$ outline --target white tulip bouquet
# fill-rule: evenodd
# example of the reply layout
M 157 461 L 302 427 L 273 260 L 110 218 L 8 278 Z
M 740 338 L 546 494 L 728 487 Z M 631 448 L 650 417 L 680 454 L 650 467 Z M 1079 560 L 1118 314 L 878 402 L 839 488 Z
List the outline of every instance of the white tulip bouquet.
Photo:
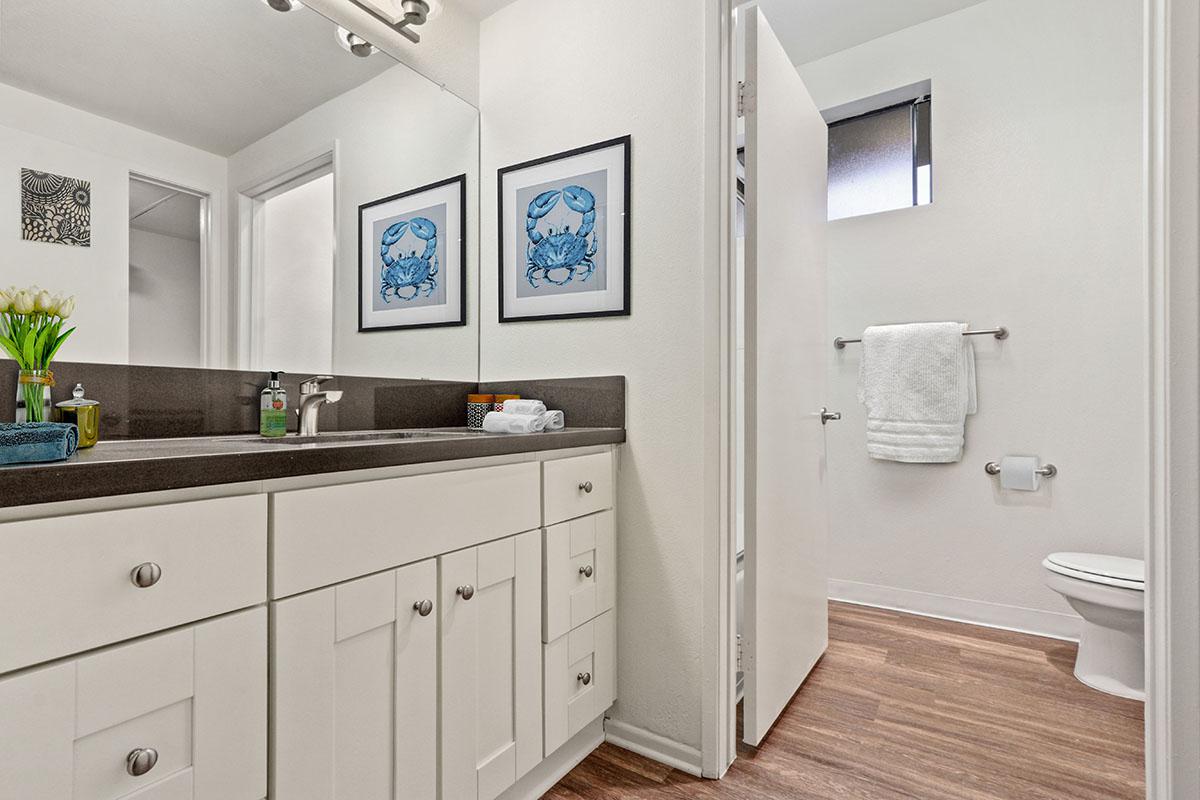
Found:
M 7 290 L 0 290 L 0 348 L 16 361 L 21 372 L 19 379 L 28 422 L 44 422 L 44 396 L 46 388 L 53 385 L 53 376 L 49 369 L 54 356 L 75 329 L 62 330 L 63 324 L 74 312 L 75 300 L 73 296 L 65 299 L 34 286 L 23 289 L 11 287 Z

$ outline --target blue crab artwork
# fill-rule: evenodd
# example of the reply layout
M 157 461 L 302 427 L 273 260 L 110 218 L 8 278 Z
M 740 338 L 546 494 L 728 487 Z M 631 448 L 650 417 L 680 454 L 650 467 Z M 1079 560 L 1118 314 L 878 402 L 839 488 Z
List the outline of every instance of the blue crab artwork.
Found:
M 599 250 L 597 237 L 593 231 L 596 219 L 595 198 L 592 192 L 578 185 L 569 185 L 560 190 L 550 190 L 537 195 L 528 206 L 526 228 L 528 239 L 526 281 L 536 289 L 543 280 L 554 285 L 563 286 L 575 280 L 586 281 L 597 268 L 593 260 Z M 555 208 L 560 199 L 572 210 L 582 215 L 579 226 L 573 233 L 569 224 L 557 230 L 551 226 L 546 234 L 538 230 L 538 222 Z
M 386 229 L 380 238 L 380 253 L 382 261 L 380 294 L 384 303 L 390 303 L 389 294 L 402 301 L 410 301 L 423 294 L 428 298 L 436 289 L 439 266 L 436 253 L 438 241 L 436 224 L 425 217 L 415 217 L 410 220 L 396 222 Z M 424 250 L 419 256 L 416 250 L 412 250 L 407 254 L 397 247 L 395 256 L 393 250 L 408 232 L 426 243 Z M 411 288 L 411 294 L 406 293 Z

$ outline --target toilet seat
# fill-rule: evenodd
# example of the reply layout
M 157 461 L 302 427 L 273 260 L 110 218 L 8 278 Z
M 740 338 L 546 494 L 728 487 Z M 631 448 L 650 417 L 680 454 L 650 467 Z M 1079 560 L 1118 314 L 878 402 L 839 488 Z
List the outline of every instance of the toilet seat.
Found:
M 1144 564 L 1143 560 L 1088 553 L 1065 552 L 1051 554 L 1043 562 L 1044 567 L 1056 573 L 1087 582 L 1140 591 L 1145 589 Z

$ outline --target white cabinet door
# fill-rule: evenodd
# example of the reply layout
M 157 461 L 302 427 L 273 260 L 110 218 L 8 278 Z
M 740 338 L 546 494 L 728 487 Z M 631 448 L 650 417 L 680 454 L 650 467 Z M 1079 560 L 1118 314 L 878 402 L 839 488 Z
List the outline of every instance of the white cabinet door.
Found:
M 542 721 L 540 532 L 535 531 L 439 557 L 442 655 L 441 800 L 492 800 L 542 760 Z
M 435 561 L 429 560 L 273 604 L 272 723 L 272 800 L 432 800 L 436 797 L 437 731 L 437 581 Z
M 0 796 L 30 800 L 100 799 L 105 800 L 259 800 L 266 795 L 267 659 L 266 610 L 261 607 L 0 680 Z M 142 751 L 144 772 L 131 769 L 126 760 L 136 751 Z

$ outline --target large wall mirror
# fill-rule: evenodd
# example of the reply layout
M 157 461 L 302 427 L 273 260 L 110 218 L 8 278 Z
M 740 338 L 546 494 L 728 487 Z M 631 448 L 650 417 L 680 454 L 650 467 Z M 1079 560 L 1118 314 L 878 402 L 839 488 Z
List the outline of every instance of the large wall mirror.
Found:
M 2 286 L 32 284 L 78 298 L 72 321 L 79 327 L 57 358 L 72 361 L 466 380 L 478 378 L 478 109 L 309 7 L 293 0 L 205 0 L 199 3 L 68 0 L 5 0 L 0 7 L 0 257 Z

